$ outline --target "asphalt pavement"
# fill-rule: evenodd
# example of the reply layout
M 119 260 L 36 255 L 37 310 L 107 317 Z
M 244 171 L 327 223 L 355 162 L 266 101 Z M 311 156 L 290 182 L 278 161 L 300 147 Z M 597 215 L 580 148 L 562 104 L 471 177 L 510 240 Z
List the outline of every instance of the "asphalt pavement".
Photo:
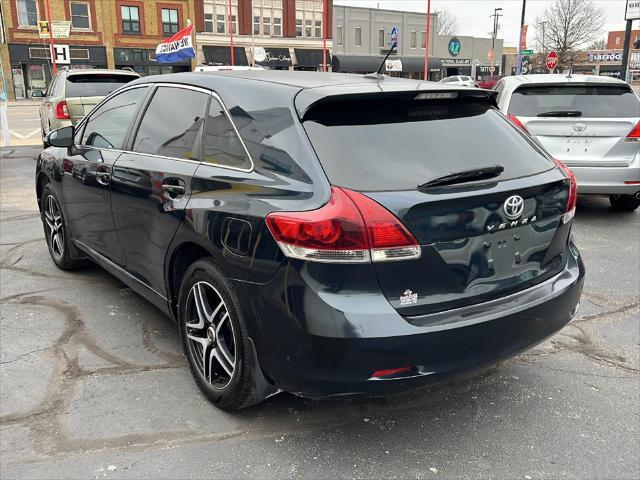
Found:
M 283 393 L 240 413 L 227 414 L 210 405 L 197 390 L 182 356 L 177 327 L 152 306 L 98 267 L 69 273 L 57 270 L 49 258 L 36 205 L 33 183 L 35 147 L 0 148 L 0 478 L 353 478 L 640 479 L 640 213 L 613 213 L 604 197 L 580 197 L 573 233 L 586 261 L 587 277 L 579 316 L 558 334 L 537 347 L 490 370 L 418 392 L 379 399 L 342 399 L 311 401 Z

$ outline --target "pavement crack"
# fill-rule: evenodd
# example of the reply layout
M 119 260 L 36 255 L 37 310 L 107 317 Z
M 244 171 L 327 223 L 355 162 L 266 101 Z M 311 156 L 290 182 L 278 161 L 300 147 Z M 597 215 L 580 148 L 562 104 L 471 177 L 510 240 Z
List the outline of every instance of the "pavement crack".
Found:
M 38 349 L 22 354 L 13 359 L 5 361 L 0 361 L 0 364 L 7 364 L 16 362 L 23 358 L 33 354 L 42 352 L 50 350 L 57 347 L 57 345 L 53 345 L 45 348 L 39 349 Z

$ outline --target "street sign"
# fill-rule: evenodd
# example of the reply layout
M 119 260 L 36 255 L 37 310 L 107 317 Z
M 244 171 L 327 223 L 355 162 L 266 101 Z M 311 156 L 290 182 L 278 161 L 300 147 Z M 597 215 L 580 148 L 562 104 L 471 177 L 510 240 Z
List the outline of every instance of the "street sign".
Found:
M 396 27 L 393 27 L 391 31 L 390 38 L 392 47 L 393 46 L 397 46 L 398 42 L 398 31 Z
M 402 61 L 399 59 L 387 59 L 385 63 L 385 68 L 387 72 L 402 72 Z
M 625 20 L 635 20 L 640 19 L 640 0 L 627 0 L 626 5 Z
M 492 75 L 495 71 L 495 67 L 493 66 L 492 66 L 490 68 L 489 66 L 489 71 Z
M 535 52 L 531 49 L 524 49 L 521 51 L 522 55 L 533 55 L 534 53 Z
M 552 51 L 547 55 L 546 60 L 546 65 L 548 70 L 551 71 L 555 70 L 558 64 L 558 56 L 556 52 Z
M 70 57 L 70 49 L 69 45 L 55 44 L 53 47 L 53 56 L 55 56 L 55 60 L 56 64 L 71 64 Z M 53 57 L 52 60 L 53 62 Z
M 69 38 L 70 34 L 71 22 L 69 21 L 52 21 L 52 27 L 51 32 L 54 39 L 65 38 Z M 49 31 L 49 22 L 45 20 L 46 21 L 38 21 L 38 26 L 39 38 L 46 39 L 50 38 Z

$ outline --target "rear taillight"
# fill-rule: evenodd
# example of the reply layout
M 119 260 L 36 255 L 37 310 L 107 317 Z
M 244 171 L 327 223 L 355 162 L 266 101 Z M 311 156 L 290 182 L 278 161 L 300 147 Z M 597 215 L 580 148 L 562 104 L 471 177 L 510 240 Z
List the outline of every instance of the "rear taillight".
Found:
M 62 101 L 56 104 L 56 118 L 59 119 L 70 119 L 70 116 L 68 112 L 67 105 L 66 101 Z
M 626 141 L 631 142 L 639 142 L 640 140 L 640 123 L 639 121 L 626 137 Z
M 527 128 L 521 120 L 516 116 L 512 114 L 508 114 L 508 119 L 515 125 L 523 130 L 524 132 L 529 133 L 528 129 Z
M 569 193 L 565 212 L 562 217 L 563 223 L 567 223 L 569 221 L 574 217 L 575 213 L 576 206 L 577 200 L 577 183 L 576 178 L 574 174 L 569 167 L 568 167 L 562 162 L 556 159 L 554 161 L 559 168 L 563 171 L 569 180 Z
M 318 210 L 297 212 L 273 212 L 267 216 L 266 221 L 268 227 L 282 251 L 287 257 L 327 263 L 360 263 L 412 259 L 419 258 L 421 253 L 420 246 L 414 237 L 393 214 L 371 199 L 357 192 L 337 187 L 332 187 L 329 202 Z

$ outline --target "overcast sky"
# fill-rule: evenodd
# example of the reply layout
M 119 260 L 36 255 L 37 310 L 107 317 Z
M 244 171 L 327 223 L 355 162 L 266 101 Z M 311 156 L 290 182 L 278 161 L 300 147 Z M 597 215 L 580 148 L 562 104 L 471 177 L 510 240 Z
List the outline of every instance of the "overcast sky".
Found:
M 458 34 L 474 36 L 489 36 L 493 25 L 491 16 L 494 8 L 502 7 L 504 16 L 500 18 L 501 26 L 499 37 L 504 38 L 506 46 L 516 46 L 518 42 L 520 20 L 522 4 L 522 0 L 432 0 L 431 9 L 447 9 L 456 15 L 458 22 Z M 334 0 L 334 5 L 346 5 L 397 10 L 427 12 L 427 0 Z M 625 26 L 624 16 L 625 10 L 625 0 L 593 0 L 604 12 L 606 20 L 602 34 L 603 39 L 607 32 L 613 30 L 624 30 Z M 553 0 L 527 0 L 526 23 L 532 26 L 536 17 L 553 4 Z M 534 44 L 535 33 L 530 26 L 527 38 L 530 47 Z

